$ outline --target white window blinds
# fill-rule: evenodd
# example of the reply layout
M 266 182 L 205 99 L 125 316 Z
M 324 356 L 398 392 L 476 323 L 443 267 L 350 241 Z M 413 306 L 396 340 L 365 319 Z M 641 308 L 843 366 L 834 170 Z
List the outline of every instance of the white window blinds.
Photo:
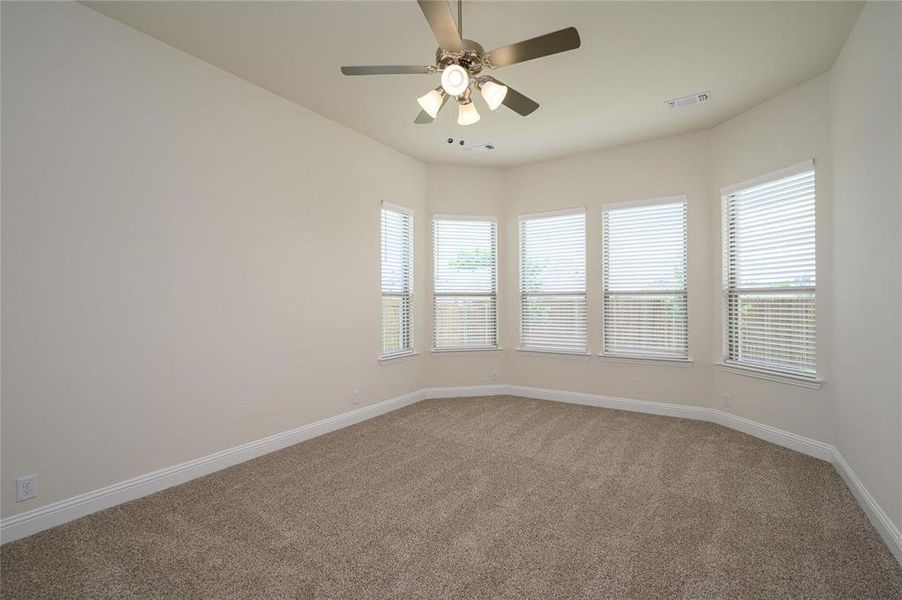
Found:
M 382 303 L 382 357 L 389 357 L 412 352 L 411 312 L 413 288 L 413 215 L 409 209 L 383 203 L 381 213 L 381 258 L 382 274 L 381 281 Z
M 434 333 L 433 342 L 435 350 L 497 348 L 496 322 L 497 229 L 495 220 L 463 217 L 437 217 L 433 219 L 434 302 L 433 311 Z
M 812 377 L 816 374 L 815 306 L 816 296 L 815 275 L 815 174 L 812 162 L 772 175 L 767 181 L 724 192 L 724 288 L 727 318 L 726 362 Z
M 519 225 L 520 289 L 520 342 L 523 349 L 582 353 L 586 351 L 586 219 L 585 208 L 577 211 L 521 217 Z
M 657 358 L 688 358 L 687 328 L 687 206 L 685 198 L 671 199 L 618 207 L 613 204 L 603 210 L 603 354 Z

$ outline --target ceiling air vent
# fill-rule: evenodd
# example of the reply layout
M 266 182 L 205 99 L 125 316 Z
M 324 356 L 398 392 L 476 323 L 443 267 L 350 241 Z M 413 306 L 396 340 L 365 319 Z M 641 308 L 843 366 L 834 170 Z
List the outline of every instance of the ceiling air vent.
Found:
M 492 144 L 480 144 L 476 145 L 466 146 L 465 149 L 473 153 L 482 153 L 491 152 L 497 148 Z
M 697 103 L 706 102 L 710 99 L 710 91 L 700 92 L 699 93 L 678 98 L 666 101 L 665 106 L 670 109 L 675 110 Z

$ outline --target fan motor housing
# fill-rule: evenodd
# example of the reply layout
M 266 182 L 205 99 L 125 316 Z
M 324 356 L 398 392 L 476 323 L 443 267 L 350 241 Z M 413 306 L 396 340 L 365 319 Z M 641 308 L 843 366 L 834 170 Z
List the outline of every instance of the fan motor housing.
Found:
M 450 64 L 457 64 L 464 68 L 471 74 L 478 74 L 483 69 L 483 56 L 485 53 L 484 48 L 478 43 L 471 40 L 463 39 L 462 44 L 463 50 L 460 52 L 451 52 L 439 47 L 436 52 L 436 63 L 439 68 L 443 68 Z

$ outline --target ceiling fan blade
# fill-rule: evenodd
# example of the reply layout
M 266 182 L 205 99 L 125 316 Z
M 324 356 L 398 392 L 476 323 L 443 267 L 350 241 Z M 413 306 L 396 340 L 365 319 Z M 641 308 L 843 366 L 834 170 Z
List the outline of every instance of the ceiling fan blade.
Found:
M 432 67 L 427 66 L 409 65 L 378 65 L 374 66 L 341 66 L 341 72 L 345 75 L 349 76 L 364 75 L 412 74 L 428 74 L 432 72 Z
M 538 109 L 540 105 L 530 98 L 526 96 L 504 83 L 490 76 L 484 76 L 488 79 L 499 85 L 503 85 L 509 88 L 502 102 L 502 104 L 521 115 L 526 116 Z
M 489 52 L 485 57 L 490 65 L 496 68 L 555 54 L 578 48 L 581 43 L 579 35 L 575 28 L 570 27 L 558 31 L 502 47 Z
M 425 112 L 426 111 L 421 110 L 414 122 L 416 124 L 428 124 L 434 122 L 435 119 Z M 448 100 L 449 96 L 445 95 L 442 100 L 442 102 L 437 112 L 438 115 Z
M 415 124 L 428 124 L 433 122 L 434 120 L 429 114 L 422 110 L 420 112 L 414 121 Z
M 451 52 L 460 52 L 462 48 L 462 41 L 458 28 L 447 0 L 418 0 L 418 3 L 438 42 L 440 47 Z

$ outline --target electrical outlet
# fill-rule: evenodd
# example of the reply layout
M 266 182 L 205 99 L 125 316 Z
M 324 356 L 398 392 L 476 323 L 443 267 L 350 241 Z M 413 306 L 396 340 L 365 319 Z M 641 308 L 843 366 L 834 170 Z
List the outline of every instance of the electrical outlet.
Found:
M 352 404 L 356 406 L 359 402 L 359 394 L 360 394 L 359 390 L 354 390 L 352 393 Z
M 36 474 L 16 479 L 16 501 L 19 502 L 25 501 L 37 497 Z
M 731 394 L 723 394 L 723 408 L 729 410 L 733 409 L 733 400 Z
M 497 381 L 498 379 L 498 374 L 497 370 L 493 370 L 491 374 L 491 380 L 493 381 Z

